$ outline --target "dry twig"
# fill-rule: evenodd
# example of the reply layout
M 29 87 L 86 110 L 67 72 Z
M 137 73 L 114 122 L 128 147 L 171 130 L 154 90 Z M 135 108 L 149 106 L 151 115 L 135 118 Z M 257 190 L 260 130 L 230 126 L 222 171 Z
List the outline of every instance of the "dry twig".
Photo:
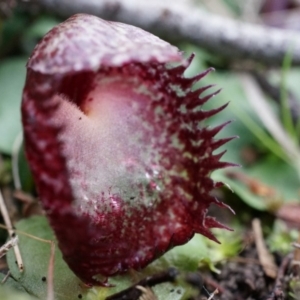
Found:
M 131 24 L 170 39 L 172 37 L 181 40 L 189 41 L 198 45 L 214 53 L 232 59 L 247 58 L 263 63 L 273 65 L 281 65 L 284 57 L 292 47 L 293 51 L 292 58 L 294 64 L 300 65 L 300 33 L 296 31 L 276 29 L 265 26 L 241 22 L 236 20 L 219 16 L 204 12 L 193 1 L 183 0 L 174 1 L 170 0 L 161 1 L 157 0 L 147 1 L 149 0 L 104 0 L 100 1 L 96 0 L 40 0 L 39 4 L 41 8 L 61 16 L 66 17 L 76 13 L 87 13 L 97 15 L 102 18 Z
M 158 300 L 157 296 L 156 296 L 151 288 L 147 287 L 140 286 L 136 286 L 136 289 L 140 290 L 142 293 L 142 294 L 138 300 Z
M 17 245 L 18 241 L 18 237 L 16 236 L 13 237 L 3 245 L 0 248 L 0 258 L 4 256 L 10 249 Z
M 254 234 L 257 252 L 258 252 L 258 256 L 265 273 L 268 277 L 275 278 L 276 278 L 277 272 L 277 265 L 276 265 L 273 257 L 265 245 L 262 233 L 261 224 L 259 219 L 254 219 L 252 222 L 252 226 Z
M 278 271 L 275 283 L 274 288 L 271 294 L 266 300 L 283 300 L 284 298 L 284 293 L 282 287 L 282 285 L 284 280 L 284 276 L 289 265 L 292 259 L 292 254 L 289 254 L 283 259 Z
M 54 300 L 54 288 L 53 284 L 54 280 L 54 271 L 55 253 L 55 245 L 53 241 L 50 241 L 51 246 L 51 250 L 50 254 L 48 270 L 47 291 L 47 300 Z
M 2 278 L 1 284 L 4 284 L 6 282 L 10 275 L 11 274 L 9 270 L 3 279 Z
M 212 300 L 214 296 L 218 294 L 219 292 L 217 288 L 209 297 L 208 300 Z
M 4 222 L 7 228 L 10 238 L 12 238 L 15 236 L 15 232 L 13 229 L 13 228 L 4 200 L 1 191 L 0 192 L 0 208 L 2 216 L 3 216 Z M 19 247 L 18 248 L 18 244 L 17 244 L 15 245 L 14 246 L 14 251 L 16 258 L 17 264 L 20 272 L 23 272 L 23 263 Z

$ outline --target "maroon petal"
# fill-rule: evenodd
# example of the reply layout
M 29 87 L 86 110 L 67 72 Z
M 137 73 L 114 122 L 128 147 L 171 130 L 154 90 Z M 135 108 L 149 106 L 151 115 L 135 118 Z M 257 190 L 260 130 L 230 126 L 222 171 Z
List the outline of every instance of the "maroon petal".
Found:
M 22 108 L 26 153 L 34 175 L 39 195 L 56 235 L 65 260 L 78 277 L 88 284 L 106 284 L 95 280 L 95 275 L 109 276 L 124 272 L 131 268 L 139 270 L 174 246 L 186 243 L 197 232 L 215 240 L 209 229 L 213 227 L 227 228 L 206 215 L 210 203 L 226 206 L 210 195 L 211 190 L 221 183 L 214 183 L 209 176 L 213 170 L 231 165 L 220 161 L 221 154 L 213 154 L 216 149 L 230 139 L 216 140 L 214 136 L 224 127 L 209 128 L 201 126 L 201 121 L 220 112 L 226 106 L 210 111 L 201 111 L 201 105 L 214 95 L 199 97 L 206 87 L 192 92 L 192 85 L 208 73 L 204 72 L 193 78 L 184 78 L 183 74 L 192 59 L 184 60 L 176 48 L 143 30 L 124 24 L 108 22 L 93 16 L 81 14 L 72 17 L 50 31 L 36 47 L 28 63 L 28 73 L 23 95 Z M 172 68 L 168 63 L 179 62 L 180 66 Z

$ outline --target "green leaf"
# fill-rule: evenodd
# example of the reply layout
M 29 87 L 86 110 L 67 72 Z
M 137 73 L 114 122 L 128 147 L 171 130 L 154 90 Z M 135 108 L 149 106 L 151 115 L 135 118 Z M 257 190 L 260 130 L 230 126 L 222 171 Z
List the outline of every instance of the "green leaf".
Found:
M 284 202 L 295 202 L 299 197 L 299 179 L 296 172 L 294 168 L 287 164 L 279 160 L 275 157 L 271 156 L 250 167 L 252 168 L 245 169 L 248 175 L 275 189 Z
M 147 276 L 165 270 L 171 266 L 176 267 L 182 271 L 196 271 L 200 261 L 211 256 L 210 252 L 212 248 L 207 246 L 208 240 L 200 235 L 196 235 L 191 241 L 182 246 L 176 247 L 154 262 L 141 272 L 137 272 L 133 275 L 129 273 L 125 275 L 113 277 L 109 279 L 110 283 L 116 285 L 112 288 L 94 287 L 90 289 L 86 288 L 70 270 L 62 258 L 60 250 L 56 247 L 55 253 L 54 276 L 54 292 L 56 300 L 70 300 L 78 299 L 78 295 L 81 294 L 83 300 L 101 300 L 128 287 Z M 42 278 L 47 276 L 50 254 L 50 244 L 46 243 L 27 236 L 18 232 L 20 249 L 24 263 L 24 272 L 20 273 L 15 262 L 14 252 L 10 250 L 7 255 L 8 266 L 14 279 L 20 285 L 31 295 L 35 296 L 39 299 L 46 299 L 47 291 L 47 281 L 43 281 Z M 37 216 L 28 219 L 24 219 L 16 224 L 16 229 L 36 237 L 48 240 L 55 240 L 54 235 L 45 217 Z M 179 284 L 165 283 L 155 286 L 153 289 L 160 300 L 170 299 L 175 300 L 181 300 L 192 292 L 190 288 Z M 215 247 L 220 246 L 214 243 Z
M 25 80 L 25 71 L 26 59 L 22 57 L 17 57 L 19 58 L 14 58 L 5 60 L 0 63 L 0 87 L 1 91 L 0 104 L 0 151 L 6 154 L 11 154 L 12 148 L 13 143 L 17 136 L 21 131 L 21 120 L 20 107 L 22 92 Z
M 297 174 L 294 168 L 273 156 L 270 156 L 250 167 L 246 167 L 241 170 L 233 170 L 236 171 L 241 172 L 246 175 L 248 179 L 255 180 L 258 184 L 269 187 L 274 192 L 274 196 L 262 196 L 254 193 L 250 188 L 250 187 L 243 182 L 235 179 L 232 179 L 226 175 L 227 170 L 219 170 L 214 172 L 212 176 L 216 181 L 220 181 L 226 184 L 245 202 L 250 206 L 255 209 L 263 211 L 273 211 L 273 209 L 281 203 L 295 202 L 299 197 L 299 182 Z
M 7 255 L 7 262 L 12 275 L 19 284 L 23 286 L 26 291 L 31 295 L 43 300 L 47 298 L 47 278 L 50 254 L 50 244 L 48 243 L 37 240 L 30 237 L 19 234 L 19 245 L 24 264 L 24 272 L 20 273 L 15 262 L 14 252 L 10 250 Z M 68 300 L 78 299 L 78 295 L 82 293 L 84 300 L 87 289 L 83 287 L 80 281 L 70 270 L 62 258 L 61 253 L 56 246 L 55 256 L 54 273 L 54 289 L 55 299 Z M 38 217 L 40 216 L 22 220 L 16 225 L 16 229 L 37 237 L 48 240 L 54 240 L 54 235 L 48 224 L 46 217 Z M 46 281 L 42 280 L 45 276 Z
M 262 211 L 267 210 L 267 205 L 263 200 L 262 198 L 254 194 L 247 188 L 245 186 L 243 183 L 232 179 L 227 176 L 223 170 L 219 170 L 214 172 L 212 176 L 214 180 L 222 182 L 225 184 L 234 192 L 247 204 L 251 207 L 257 210 L 261 210 Z

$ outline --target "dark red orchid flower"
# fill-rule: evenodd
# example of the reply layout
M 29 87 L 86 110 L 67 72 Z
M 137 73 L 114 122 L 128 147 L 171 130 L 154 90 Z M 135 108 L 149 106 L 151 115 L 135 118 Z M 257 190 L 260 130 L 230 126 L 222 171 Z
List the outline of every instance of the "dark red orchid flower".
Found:
M 57 237 L 64 259 L 77 276 L 89 285 L 105 285 L 106 281 L 99 282 L 94 276 L 100 274 L 106 277 L 124 272 L 129 269 L 141 269 L 173 247 L 188 242 L 196 232 L 215 240 L 209 229 L 213 227 L 226 228 L 206 213 L 210 203 L 226 206 L 209 194 L 219 184 L 212 181 L 210 175 L 213 170 L 231 165 L 220 160 L 223 153 L 214 154 L 215 150 L 231 139 L 214 139 L 215 135 L 223 128 L 224 124 L 214 128 L 204 127 L 201 122 L 222 110 L 225 106 L 209 111 L 202 111 L 200 107 L 214 95 L 199 97 L 209 86 L 193 91 L 191 87 L 211 70 L 206 71 L 192 78 L 185 78 L 183 74 L 192 59 L 186 61 L 176 48 L 149 33 L 129 25 L 104 21 L 94 16 L 77 14 L 51 30 L 35 48 L 27 66 L 27 77 L 23 95 L 22 111 L 26 151 L 41 201 Z M 176 68 L 169 63 L 178 63 Z

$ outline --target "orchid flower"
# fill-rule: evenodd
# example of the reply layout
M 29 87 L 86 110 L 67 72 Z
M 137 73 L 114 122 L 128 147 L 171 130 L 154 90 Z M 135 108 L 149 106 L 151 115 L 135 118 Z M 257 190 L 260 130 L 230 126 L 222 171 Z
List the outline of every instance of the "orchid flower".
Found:
M 151 34 L 133 26 L 103 20 L 91 15 L 77 14 L 52 29 L 36 46 L 27 64 L 27 77 L 23 93 L 22 110 L 26 154 L 35 180 L 39 196 L 66 262 L 76 275 L 88 285 L 108 285 L 106 278 L 133 269 L 141 269 L 173 247 L 188 242 L 196 232 L 216 241 L 210 228 L 227 228 L 206 213 L 212 202 L 221 207 L 228 207 L 210 194 L 213 189 L 221 185 L 209 178 L 213 170 L 233 165 L 219 160 L 223 154 L 214 152 L 232 138 L 216 139 L 216 135 L 226 124 L 212 128 L 203 126 L 203 121 L 223 110 L 226 105 L 206 112 L 200 107 L 217 93 L 201 96 L 211 85 L 194 90 L 192 86 L 212 70 L 207 70 L 192 78 L 185 78 L 184 73 L 194 57 L 186 60 L 177 48 Z M 103 281 L 94 276 L 101 274 Z

